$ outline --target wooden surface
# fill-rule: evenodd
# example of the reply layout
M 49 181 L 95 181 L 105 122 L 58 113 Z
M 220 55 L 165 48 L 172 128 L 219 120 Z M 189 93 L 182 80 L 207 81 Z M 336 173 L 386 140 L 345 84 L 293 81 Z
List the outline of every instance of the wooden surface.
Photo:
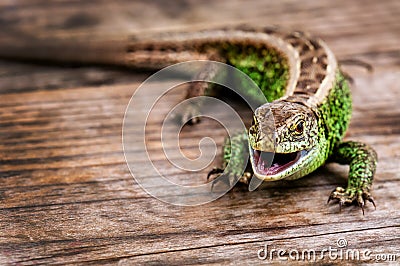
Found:
M 52 65 L 40 65 L 0 60 L 0 264 L 78 263 L 119 264 L 250 264 L 279 263 L 275 253 L 273 260 L 259 260 L 256 253 L 267 244 L 269 248 L 291 250 L 315 249 L 319 255 L 323 249 L 336 248 L 338 238 L 347 239 L 349 249 L 371 250 L 372 254 L 397 254 L 397 264 L 400 260 L 399 162 L 400 156 L 400 1 L 386 1 L 206 1 L 201 4 L 193 1 L 150 2 L 118 1 L 63 1 L 28 0 L 22 1 L 1 1 L 0 6 L 0 22 L 3 28 L 15 29 L 37 35 L 64 38 L 99 39 L 141 31 L 213 26 L 246 22 L 251 25 L 278 25 L 310 32 L 325 39 L 339 59 L 356 58 L 374 64 L 373 74 L 355 67 L 344 67 L 356 79 L 353 87 L 354 113 L 346 139 L 368 142 L 379 154 L 379 163 L 373 188 L 377 209 L 368 204 L 365 217 L 356 206 L 345 207 L 340 213 L 336 204 L 327 205 L 326 201 L 331 190 L 346 183 L 347 167 L 331 164 L 298 181 L 265 184 L 254 192 L 248 192 L 246 187 L 237 187 L 218 200 L 196 207 L 179 207 L 164 203 L 146 194 L 133 179 L 124 160 L 121 137 L 123 115 L 131 95 L 147 75 L 119 69 Z M 200 124 L 184 130 L 181 135 L 184 153 L 194 156 L 198 154 L 197 143 L 201 137 L 212 136 L 220 146 L 226 132 L 214 122 L 206 120 Z M 205 174 L 212 166 L 199 173 L 181 173 L 159 159 L 158 167 L 169 174 L 171 179 L 205 181 Z M 150 134 L 157 136 L 159 116 L 151 126 Z M 178 92 L 166 99 L 171 103 L 178 102 L 182 94 Z M 156 156 L 161 152 L 155 141 L 150 151 Z M 355 261 L 335 259 L 330 262 L 348 264 Z M 322 262 L 330 261 L 326 255 Z

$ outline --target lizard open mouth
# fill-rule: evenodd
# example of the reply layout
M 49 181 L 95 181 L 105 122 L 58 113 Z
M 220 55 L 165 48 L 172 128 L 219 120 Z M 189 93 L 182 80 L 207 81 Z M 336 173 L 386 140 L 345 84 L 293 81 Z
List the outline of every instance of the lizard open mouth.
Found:
M 268 152 L 252 149 L 251 148 L 252 153 L 251 155 L 253 170 L 256 176 L 263 178 L 263 179 L 269 176 L 273 176 L 279 174 L 293 165 L 298 162 L 300 158 L 306 154 L 306 150 L 289 153 L 280 153 Z

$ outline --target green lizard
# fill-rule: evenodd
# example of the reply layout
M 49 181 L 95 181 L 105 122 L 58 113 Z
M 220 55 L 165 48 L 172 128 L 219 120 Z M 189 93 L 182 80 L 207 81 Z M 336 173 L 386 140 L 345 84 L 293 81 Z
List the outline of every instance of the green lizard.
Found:
M 365 201 L 369 201 L 375 204 L 370 192 L 377 161 L 377 156 L 374 150 L 366 144 L 350 141 L 342 141 L 350 120 L 352 104 L 348 83 L 340 69 L 334 55 L 324 42 L 300 32 L 284 32 L 271 27 L 260 29 L 239 27 L 216 30 L 206 30 L 195 32 L 173 33 L 161 34 L 157 36 L 141 36 L 109 45 L 88 43 L 65 43 L 65 41 L 31 39 L 28 43 L 29 49 L 13 44 L 19 40 L 8 39 L 10 45 L 3 45 L 0 56 L 58 61 L 68 61 L 120 65 L 154 69 L 189 60 L 206 59 L 224 62 L 234 66 L 250 76 L 262 90 L 269 103 L 261 103 L 259 108 L 255 110 L 253 122 L 247 133 L 234 136 L 224 147 L 224 168 L 230 160 L 234 162 L 249 160 L 242 155 L 249 150 L 252 169 L 256 178 L 267 181 L 300 178 L 312 172 L 328 161 L 350 165 L 347 188 L 337 187 L 330 195 L 328 200 L 337 199 L 340 205 L 356 202 L 364 210 Z M 232 167 L 227 174 L 231 179 L 239 179 L 246 183 L 252 174 L 247 172 L 242 176 L 241 170 Z M 187 98 L 205 94 L 207 86 L 194 84 L 187 92 Z M 214 169 L 209 175 L 221 175 L 223 169 Z M 196 107 L 188 108 L 188 113 L 196 113 Z M 272 113 L 274 120 L 266 119 Z M 266 132 L 273 127 L 275 132 Z

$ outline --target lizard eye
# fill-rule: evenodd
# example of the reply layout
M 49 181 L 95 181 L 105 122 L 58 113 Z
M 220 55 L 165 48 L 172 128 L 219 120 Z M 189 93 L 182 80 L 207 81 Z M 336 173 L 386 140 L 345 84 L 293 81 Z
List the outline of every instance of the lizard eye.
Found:
M 295 131 L 297 134 L 302 134 L 304 129 L 304 121 L 299 121 L 301 122 L 298 122 L 296 126 Z

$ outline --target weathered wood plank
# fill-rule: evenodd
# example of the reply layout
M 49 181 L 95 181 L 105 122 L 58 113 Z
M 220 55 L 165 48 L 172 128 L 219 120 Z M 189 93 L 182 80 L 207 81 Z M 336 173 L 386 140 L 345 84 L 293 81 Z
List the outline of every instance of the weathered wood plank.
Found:
M 400 158 L 400 88 L 400 26 L 398 22 L 400 1 L 287 1 L 209 2 L 205 5 L 189 1 L 175 1 L 166 6 L 163 1 L 147 2 L 118 1 L 114 3 L 97 0 L 86 2 L 33 0 L 35 1 L 0 2 L 1 34 L 13 34 L 17 30 L 43 37 L 54 37 L 103 40 L 141 31 L 214 26 L 245 22 L 252 25 L 276 25 L 308 31 L 325 39 L 339 58 L 358 58 L 374 64 L 374 72 L 369 74 L 355 67 L 343 66 L 356 79 L 353 88 L 354 112 L 347 138 L 364 141 L 372 145 L 378 152 L 379 162 L 373 192 L 378 208 L 367 205 L 365 217 L 355 205 L 339 212 L 338 206 L 325 204 L 332 188 L 346 183 L 347 167 L 329 164 L 302 180 L 264 184 L 254 192 L 248 192 L 246 187 L 240 185 L 218 200 L 196 207 L 180 207 L 166 204 L 147 195 L 131 176 L 125 163 L 121 140 L 123 114 L 130 97 L 148 74 L 110 68 L 25 64 L 0 60 L 0 264 L 74 263 L 109 264 L 244 264 L 279 263 L 277 255 L 271 260 L 258 260 L 256 252 L 266 244 L 271 248 L 289 250 L 315 249 L 318 255 L 328 247 L 336 248 L 339 237 L 348 240 L 348 249 L 371 249 L 372 255 L 395 254 L 400 262 L 400 205 L 399 201 L 400 177 L 398 162 Z M 155 164 L 173 180 L 184 184 L 205 183 L 205 175 L 217 161 L 199 173 L 188 173 L 175 168 L 163 159 L 159 137 L 161 121 L 172 105 L 181 99 L 184 91 L 174 91 L 159 105 L 149 125 L 148 144 Z M 185 154 L 198 155 L 198 141 L 205 136 L 212 136 L 218 145 L 222 144 L 225 131 L 213 121 L 204 120 L 201 124 L 183 129 L 180 140 Z M 237 102 L 233 102 L 245 119 L 251 115 Z M 334 263 L 349 264 L 355 260 L 330 259 Z M 326 255 L 320 262 L 330 262 Z

